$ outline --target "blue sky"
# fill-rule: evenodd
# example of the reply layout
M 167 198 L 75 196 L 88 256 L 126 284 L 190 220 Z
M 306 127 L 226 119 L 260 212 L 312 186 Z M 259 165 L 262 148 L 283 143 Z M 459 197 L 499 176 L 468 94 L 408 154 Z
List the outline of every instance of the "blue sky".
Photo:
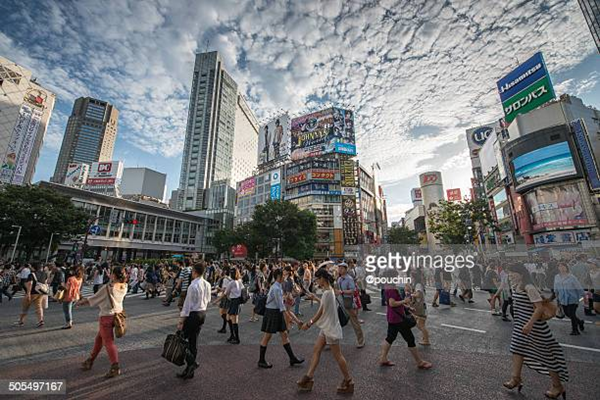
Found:
M 317 108 L 326 100 L 355 108 L 359 158 L 365 165 L 380 164 L 379 180 L 385 187 L 390 218 L 396 221 L 410 205 L 410 188 L 417 186 L 419 174 L 428 170 L 442 170 L 445 188 L 459 187 L 467 194 L 471 172 L 464 130 L 500 118 L 502 109 L 496 89 L 496 80 L 536 52 L 542 50 L 557 92 L 580 96 L 586 104 L 600 108 L 600 59 L 576 0 L 489 1 L 475 0 L 289 1 L 212 1 L 192 0 L 96 1 L 4 0 L 0 2 L 0 54 L 31 69 L 40 83 L 57 94 L 57 101 L 34 179 L 47 179 L 52 175 L 66 124 L 74 99 L 80 96 L 94 96 L 114 103 L 121 113 L 114 158 L 123 160 L 126 166 L 146 166 L 168 174 L 169 191 L 178 185 L 194 51 L 215 50 L 222 52 L 228 71 L 234 76 L 259 119 L 283 109 L 296 113 Z

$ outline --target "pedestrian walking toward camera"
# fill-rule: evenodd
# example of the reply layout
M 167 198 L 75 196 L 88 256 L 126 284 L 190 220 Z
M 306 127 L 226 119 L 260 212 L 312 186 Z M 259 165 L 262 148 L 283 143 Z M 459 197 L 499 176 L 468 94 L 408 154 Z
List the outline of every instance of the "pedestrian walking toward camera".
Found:
M 411 301 L 410 305 L 414 310 L 414 316 L 416 320 L 416 327 L 421 331 L 422 335 L 422 340 L 418 343 L 421 345 L 426 346 L 430 345 L 429 336 L 429 332 L 426 327 L 427 315 L 427 311 L 426 307 L 424 289 L 422 283 L 417 283 L 413 291 L 411 287 Z
M 201 328 L 205 321 L 206 311 L 211 299 L 211 286 L 204 278 L 206 266 L 205 262 L 199 262 L 194 265 L 192 269 L 192 281 L 187 290 L 187 294 L 181 311 L 177 329 L 183 332 L 184 337 L 188 340 L 189 346 L 189 351 L 186 355 L 186 367 L 184 371 L 176 375 L 184 379 L 190 379 L 194 377 L 194 371 L 199 365 L 196 360 L 198 350 L 197 345 L 198 338 Z
M 412 329 L 416 324 L 415 318 L 411 314 L 407 307 L 412 303 L 411 298 L 407 297 L 403 299 L 398 289 L 392 285 L 385 285 L 385 294 L 387 303 L 387 311 L 386 316 L 388 324 L 387 335 L 382 345 L 379 363 L 381 367 L 391 367 L 396 365 L 388 359 L 388 355 L 391 348 L 399 333 L 405 341 L 418 369 L 429 370 L 433 364 L 422 359 L 416 347 L 415 340 Z
M 227 332 L 226 328 L 228 324 L 227 313 L 229 309 L 230 303 L 229 299 L 224 293 L 226 289 L 229 285 L 231 281 L 229 274 L 229 267 L 225 267 L 221 272 L 221 276 L 219 279 L 219 285 L 216 290 L 217 298 L 220 298 L 219 303 L 219 312 L 222 319 L 222 325 L 221 329 L 216 332 L 220 333 L 225 333 Z
M 238 323 L 241 304 L 241 292 L 244 286 L 241 280 L 241 275 L 239 269 L 236 267 L 231 267 L 229 276 L 230 281 L 222 294 L 215 302 L 215 304 L 219 304 L 223 297 L 227 297 L 229 301 L 229 307 L 227 311 L 227 320 L 230 330 L 230 336 L 227 342 L 233 344 L 240 344 L 239 327 Z
M 33 305 L 37 315 L 38 319 L 37 327 L 44 327 L 44 299 L 49 290 L 49 285 L 47 284 L 48 276 L 43 270 L 40 263 L 36 263 L 31 264 L 31 269 L 27 268 L 28 271 L 31 271 L 26 279 L 24 280 L 25 296 L 22 301 L 22 310 L 19 320 L 16 324 L 23 327 L 25 318 L 31 305 Z
M 5 296 L 11 301 L 14 296 L 9 293 L 9 289 L 14 280 L 13 275 L 11 272 L 11 265 L 5 265 L 0 272 L 0 303 L 1 305 L 3 296 Z
M 303 363 L 304 359 L 296 357 L 291 347 L 285 315 L 288 314 L 288 318 L 301 328 L 303 322 L 299 320 L 294 313 L 290 312 L 286 307 L 284 303 L 282 286 L 283 278 L 282 270 L 276 270 L 273 275 L 274 283 L 270 288 L 267 299 L 266 307 L 261 330 L 264 334 L 260 343 L 260 355 L 258 365 L 261 368 L 272 368 L 272 364 L 268 363 L 265 358 L 268 344 L 273 334 L 280 333 L 282 344 L 289 358 L 290 366 Z
M 319 364 L 321 354 L 327 344 L 330 348 L 332 353 L 343 375 L 343 380 L 337 389 L 338 393 L 354 393 L 354 382 L 349 372 L 347 363 L 341 351 L 340 342 L 343 336 L 342 329 L 339 321 L 338 312 L 338 302 L 333 288 L 334 278 L 325 268 L 321 268 L 315 273 L 316 283 L 324 291 L 320 300 L 315 295 L 309 294 L 313 299 L 321 303 L 317 312 L 310 321 L 302 326 L 302 330 L 306 330 L 316 324 L 321 330 L 314 345 L 312 359 L 307 373 L 297 382 L 298 390 L 303 391 L 311 391 L 314 384 L 314 375 Z
M 105 276 L 104 276 L 106 272 L 104 268 L 104 265 L 98 265 L 95 270 L 94 272 L 93 279 L 92 284 L 93 282 L 93 292 L 94 294 L 98 292 L 99 288 L 104 284 Z
M 555 399 L 562 395 L 563 400 L 566 396 L 566 391 L 562 383 L 568 381 L 569 377 L 563 351 L 560 345 L 554 338 L 547 322 L 541 319 L 544 310 L 543 299 L 535 286 L 528 270 L 522 264 L 514 264 L 508 267 L 510 279 L 514 286 L 513 295 L 515 313 L 510 348 L 512 355 L 512 378 L 502 385 L 508 389 L 518 388 L 520 392 L 523 386 L 521 375 L 523 364 L 543 375 L 551 375 L 552 387 L 545 394 L 547 398 Z
M 192 268 L 188 265 L 184 264 L 180 270 L 176 285 L 177 291 L 179 292 L 178 307 L 180 311 L 182 310 L 186 295 L 187 295 L 187 290 L 191 282 L 192 272 Z
M 583 297 L 585 293 L 581 284 L 575 276 L 569 272 L 569 266 L 564 262 L 560 262 L 558 265 L 558 269 L 559 273 L 555 276 L 554 283 L 553 298 L 558 298 L 558 302 L 562 307 L 565 315 L 570 318 L 572 327 L 571 335 L 580 335 L 580 331 L 584 332 L 585 322 L 577 317 L 577 310 L 579 302 L 579 299 Z
M 342 295 L 343 305 L 349 315 L 351 324 L 355 333 L 357 340 L 357 348 L 363 348 L 365 345 L 365 340 L 361 325 L 358 319 L 358 307 L 354 301 L 354 294 L 357 289 L 353 278 L 348 275 L 348 266 L 344 262 L 338 265 L 339 276 L 338 281 L 338 287 L 339 289 L 336 294 Z
M 72 312 L 75 302 L 79 300 L 80 296 L 80 289 L 82 285 L 85 272 L 83 266 L 77 266 L 74 270 L 74 274 L 68 278 L 64 288 L 65 292 L 62 301 L 62 306 L 66 324 L 62 329 L 71 329 L 73 324 L 73 319 Z
M 82 363 L 82 369 L 87 371 L 91 369 L 96 358 L 102 349 L 102 347 L 105 347 L 111 364 L 111 368 L 104 378 L 111 378 L 121 374 L 121 370 L 119 365 L 118 350 L 114 340 L 114 321 L 115 315 L 123 311 L 123 302 L 128 290 L 127 277 L 123 268 L 119 266 L 113 268 L 109 283 L 105 285 L 92 296 L 81 300 L 77 304 L 77 306 L 95 306 L 99 307 L 99 330 L 96 336 L 94 346 L 89 357 Z

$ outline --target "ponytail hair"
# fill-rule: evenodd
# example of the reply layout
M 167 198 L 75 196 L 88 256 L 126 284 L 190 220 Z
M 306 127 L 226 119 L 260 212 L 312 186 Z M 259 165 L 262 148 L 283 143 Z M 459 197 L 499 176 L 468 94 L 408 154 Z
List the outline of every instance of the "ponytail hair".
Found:
M 118 283 L 125 283 L 127 280 L 126 274 L 122 266 L 115 266 L 112 271 L 112 272 L 115 276 Z
M 326 268 L 322 267 L 315 273 L 315 278 L 323 278 L 327 280 L 332 286 L 334 282 L 334 279 L 332 275 L 328 272 Z

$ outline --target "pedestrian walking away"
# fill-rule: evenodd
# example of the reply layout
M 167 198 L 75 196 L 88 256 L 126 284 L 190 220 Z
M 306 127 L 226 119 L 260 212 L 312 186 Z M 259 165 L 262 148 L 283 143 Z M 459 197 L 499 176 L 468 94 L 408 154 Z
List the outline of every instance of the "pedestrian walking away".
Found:
M 73 306 L 80 297 L 80 289 L 83 283 L 83 278 L 85 272 L 83 266 L 78 266 L 74 268 L 74 274 L 68 278 L 64 288 L 65 292 L 62 302 L 62 306 L 65 318 L 65 326 L 61 329 L 71 329 L 73 325 Z

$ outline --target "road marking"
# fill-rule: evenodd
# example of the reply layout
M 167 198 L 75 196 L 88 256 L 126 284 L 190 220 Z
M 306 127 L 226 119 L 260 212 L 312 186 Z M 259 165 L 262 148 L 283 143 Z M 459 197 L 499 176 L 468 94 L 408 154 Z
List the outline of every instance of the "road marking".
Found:
M 462 327 L 453 325 L 445 324 L 441 324 L 441 326 L 453 328 L 463 330 L 471 331 L 479 333 L 486 333 L 486 331 L 477 329 Z
M 370 297 L 376 299 L 381 299 L 381 297 L 373 296 Z
M 481 312 L 490 313 L 492 312 L 489 310 L 482 310 L 478 309 L 468 308 L 464 307 L 466 308 L 463 309 L 468 310 Z
M 565 317 L 566 318 L 561 319 L 556 317 L 550 320 L 555 321 L 567 322 L 570 323 L 571 321 L 570 319 Z M 584 323 L 589 324 L 594 324 L 594 322 L 586 320 L 584 320 Z
M 591 348 L 567 344 L 559 343 L 561 346 L 569 348 L 573 348 L 583 350 L 591 351 L 600 353 L 600 349 Z
M 388 315 L 386 313 L 376 312 L 377 315 L 381 315 L 386 316 Z

